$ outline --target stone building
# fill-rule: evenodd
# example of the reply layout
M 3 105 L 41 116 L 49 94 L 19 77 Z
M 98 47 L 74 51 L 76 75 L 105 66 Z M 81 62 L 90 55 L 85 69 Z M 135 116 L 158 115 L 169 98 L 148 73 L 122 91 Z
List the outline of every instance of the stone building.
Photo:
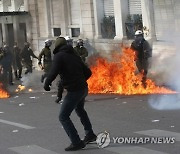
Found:
M 132 24 L 137 16 L 140 17 L 138 20 L 142 17 L 142 21 L 145 34 L 145 37 L 155 44 L 164 40 L 168 35 L 173 33 L 177 34 L 179 30 L 180 16 L 179 5 L 180 7 L 180 1 L 176 0 L 0 0 L 0 47 L 3 41 L 7 42 L 11 47 L 16 40 L 22 48 L 25 41 L 29 41 L 32 45 L 34 51 L 38 52 L 42 49 L 44 42 L 47 38 L 55 40 L 58 35 L 65 36 L 72 36 L 74 40 L 81 38 L 88 41 L 89 44 L 98 51 L 109 52 L 119 45 L 122 41 L 131 40 L 131 37 L 127 36 L 132 34 L 135 29 Z

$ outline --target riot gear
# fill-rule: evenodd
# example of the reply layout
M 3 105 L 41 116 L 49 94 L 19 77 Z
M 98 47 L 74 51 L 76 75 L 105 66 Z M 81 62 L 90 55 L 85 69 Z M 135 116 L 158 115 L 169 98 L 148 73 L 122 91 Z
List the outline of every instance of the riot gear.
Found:
M 45 46 L 50 47 L 52 44 L 52 40 L 47 39 L 46 41 L 45 39 Z
M 140 30 L 139 30 L 135 32 L 135 40 L 132 42 L 131 47 L 134 51 L 135 49 L 136 57 L 136 65 L 138 69 L 139 72 L 142 73 L 143 77 L 142 78 L 142 83 L 145 89 L 146 87 L 146 78 L 148 71 L 149 64 L 148 59 L 148 58 L 152 57 L 152 50 L 148 42 L 148 41 L 145 40 L 143 36 L 143 32 Z
M 82 47 L 84 43 L 82 39 L 78 39 L 77 42 L 77 46 Z
M 143 35 L 143 32 L 141 30 L 137 30 L 135 33 L 135 36 L 139 35 Z
M 66 40 L 68 45 L 69 45 L 73 46 L 73 39 L 69 37 L 71 36 L 66 36 L 64 37 Z

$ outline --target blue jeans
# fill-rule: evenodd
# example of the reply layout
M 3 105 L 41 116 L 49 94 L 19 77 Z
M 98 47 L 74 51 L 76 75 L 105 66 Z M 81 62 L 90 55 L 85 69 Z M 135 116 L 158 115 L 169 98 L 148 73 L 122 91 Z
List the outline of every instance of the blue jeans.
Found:
M 70 118 L 70 116 L 74 108 L 77 114 L 80 118 L 82 125 L 84 126 L 85 134 L 93 133 L 92 126 L 88 116 L 87 113 L 84 108 L 85 98 L 87 96 L 88 92 L 88 88 L 85 88 L 85 89 L 77 91 L 71 92 L 67 92 L 67 95 L 66 95 L 62 104 L 59 116 L 59 120 L 61 123 L 63 127 L 70 139 L 72 143 L 72 144 L 76 145 L 77 144 L 81 141 L 77 131 L 75 127 Z

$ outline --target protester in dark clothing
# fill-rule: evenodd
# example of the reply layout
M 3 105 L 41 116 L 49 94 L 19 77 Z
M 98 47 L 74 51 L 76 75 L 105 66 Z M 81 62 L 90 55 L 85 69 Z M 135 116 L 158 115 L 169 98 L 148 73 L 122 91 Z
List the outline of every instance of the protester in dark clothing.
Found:
M 85 48 L 83 44 L 84 44 L 83 40 L 81 39 L 77 40 L 77 42 L 76 47 L 74 47 L 75 53 L 79 56 L 80 56 L 83 62 L 87 61 L 86 60 L 87 55 L 88 57 L 88 52 L 86 48 Z
M 57 103 L 59 103 L 61 101 L 62 97 L 63 89 L 61 80 L 61 76 L 60 79 L 58 82 L 58 88 L 57 97 L 55 101 Z M 73 46 L 73 40 L 70 36 L 66 36 L 64 37 L 67 43 L 67 45 L 74 47 Z
M 64 128 L 72 143 L 69 147 L 65 148 L 65 151 L 72 151 L 81 149 L 85 147 L 85 143 L 88 143 L 96 140 L 96 136 L 93 131 L 91 123 L 87 114 L 87 113 L 84 108 L 85 98 L 88 94 L 88 86 L 86 80 L 91 76 L 91 72 L 90 70 L 74 52 L 74 50 L 72 46 L 68 45 L 66 41 L 63 37 L 58 37 L 55 43 L 55 50 L 52 52 L 56 55 L 54 55 L 53 63 L 49 74 L 45 82 L 44 87 L 45 91 L 50 91 L 50 86 L 52 82 L 56 77 L 60 73 L 62 86 L 67 90 L 67 94 L 64 99 L 61 108 L 59 116 L 59 119 Z M 81 140 L 75 127 L 70 118 L 70 116 L 73 110 L 75 110 L 81 121 L 84 127 L 85 133 L 86 135 L 83 141 Z
M 13 64 L 15 76 L 18 81 L 21 77 L 22 71 L 22 67 L 21 54 L 21 50 L 18 46 L 16 41 L 14 44 L 13 51 Z
M 62 99 L 62 95 L 64 90 L 63 84 L 61 78 L 58 83 L 58 87 L 57 98 L 55 101 L 56 103 L 60 103 L 61 99 Z
M 34 54 L 32 50 L 29 46 L 30 44 L 27 42 L 26 42 L 22 51 L 21 56 L 23 60 L 23 62 L 26 68 L 25 74 L 30 73 L 32 73 L 32 62 L 31 57 L 34 58 L 38 59 Z
M 51 67 L 52 63 L 51 53 L 50 46 L 52 45 L 52 41 L 50 40 L 46 40 L 45 42 L 45 46 L 40 53 L 38 58 L 39 60 L 38 64 L 40 65 L 41 69 L 45 70 L 44 71 L 44 73 L 41 78 L 41 82 L 43 83 L 45 78 L 46 78 Z M 43 66 L 41 60 L 43 57 Z
M 2 66 L 3 70 L 3 79 L 5 83 L 5 84 L 9 83 L 9 85 L 13 85 L 13 82 L 12 69 L 13 55 L 8 45 L 4 43 L 4 47 L 2 48 L 1 55 L 1 60 L 0 62 Z
M 146 88 L 146 75 L 147 77 L 148 69 L 149 65 L 148 58 L 152 57 L 152 50 L 148 42 L 144 39 L 143 34 L 144 33 L 140 30 L 139 30 L 135 32 L 135 40 L 132 42 L 131 47 L 132 49 L 136 51 L 136 55 L 137 57 L 136 61 L 136 65 L 138 69 L 139 72 L 143 74 L 142 83 L 145 88 Z

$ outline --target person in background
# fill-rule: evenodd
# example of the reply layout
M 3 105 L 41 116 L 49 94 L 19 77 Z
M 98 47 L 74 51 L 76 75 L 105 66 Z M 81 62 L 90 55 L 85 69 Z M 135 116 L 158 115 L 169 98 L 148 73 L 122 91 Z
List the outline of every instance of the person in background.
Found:
M 21 50 L 18 46 L 17 42 L 14 42 L 13 53 L 13 65 L 15 77 L 18 81 L 21 77 L 22 78 L 21 76 L 22 72 L 22 65 L 21 54 Z
M 84 43 L 82 39 L 78 39 L 77 42 L 76 47 L 74 47 L 75 53 L 79 56 L 80 56 L 83 62 L 87 61 L 86 60 L 87 55 L 88 57 L 88 52 L 86 48 L 84 47 Z
M 3 79 L 5 83 L 5 84 L 9 83 L 9 85 L 13 85 L 13 81 L 12 70 L 13 56 L 12 52 L 7 44 L 4 42 L 4 44 L 1 50 L 2 50 L 1 53 L 1 57 L 0 55 L 1 59 L 1 64 L 3 71 Z
M 66 36 L 64 37 L 67 42 L 67 45 L 69 45 L 73 47 L 73 40 L 70 36 Z
M 51 51 L 50 47 L 52 44 L 52 40 L 45 40 L 45 46 L 40 53 L 38 58 L 39 60 L 39 62 L 38 63 L 42 70 L 44 70 L 44 73 L 41 78 L 41 82 L 43 83 L 45 78 L 46 78 L 50 69 L 52 64 Z M 41 61 L 42 60 L 43 57 L 43 65 Z
M 146 87 L 146 80 L 147 76 L 146 78 L 148 71 L 148 67 L 149 65 L 148 58 L 152 57 L 152 50 L 148 42 L 144 39 L 143 32 L 141 30 L 137 30 L 135 33 L 135 40 L 132 42 L 131 47 L 132 49 L 136 51 L 136 65 L 138 69 L 139 72 L 142 73 L 143 77 L 142 78 L 142 83 L 144 87 L 145 89 Z
M 38 57 L 34 55 L 33 51 L 32 50 L 30 47 L 30 43 L 29 42 L 25 42 L 24 45 L 24 47 L 22 51 L 21 56 L 23 60 L 23 62 L 25 66 L 26 69 L 25 74 L 32 73 L 32 62 L 31 57 L 34 58 L 38 59 Z
M 64 37 L 58 37 L 56 40 L 55 44 L 53 63 L 50 71 L 47 78 L 46 79 L 44 84 L 44 88 L 46 91 L 50 91 L 50 86 L 52 82 L 56 78 L 58 74 L 60 74 L 62 87 L 63 86 L 67 91 L 67 93 L 65 97 L 61 106 L 59 117 L 59 119 L 64 129 L 69 137 L 71 141 L 71 145 L 66 148 L 65 147 L 65 151 L 73 151 L 81 149 L 85 147 L 87 143 L 94 141 L 96 141 L 96 136 L 93 131 L 91 123 L 87 114 L 87 113 L 84 108 L 85 102 L 85 98 L 88 94 L 88 86 L 86 81 L 91 75 L 91 71 L 82 61 L 79 56 L 76 55 L 72 46 L 68 45 Z M 73 123 L 70 118 L 70 116 L 73 110 L 75 110 L 77 114 L 80 118 L 81 122 L 84 127 L 85 133 L 85 137 L 83 141 L 81 140 L 75 127 Z

